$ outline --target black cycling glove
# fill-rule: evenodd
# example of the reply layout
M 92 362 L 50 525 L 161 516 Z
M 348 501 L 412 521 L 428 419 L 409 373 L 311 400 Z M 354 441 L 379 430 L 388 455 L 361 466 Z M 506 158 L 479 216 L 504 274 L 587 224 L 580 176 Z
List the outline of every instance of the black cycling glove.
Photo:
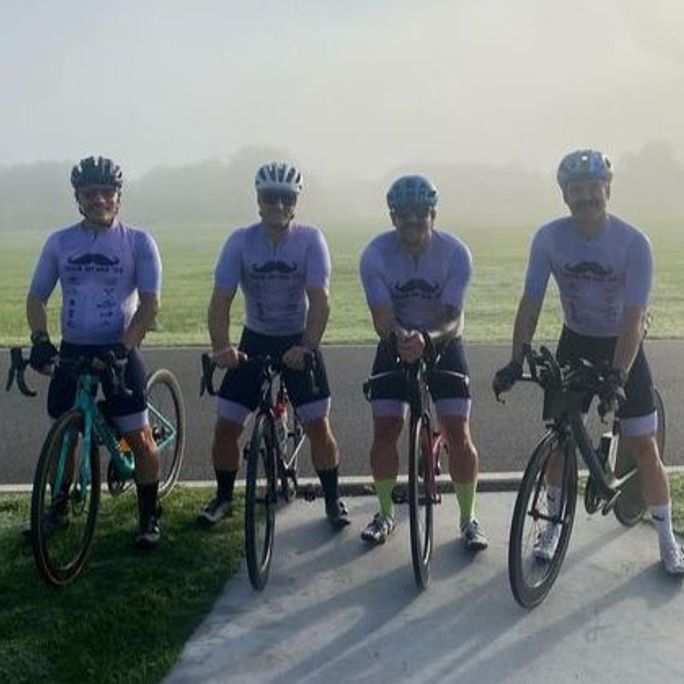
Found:
M 55 359 L 59 354 L 58 350 L 51 342 L 47 332 L 40 331 L 32 333 L 31 337 L 32 345 L 29 358 L 29 363 L 32 368 L 36 370 L 40 370 L 53 363 Z

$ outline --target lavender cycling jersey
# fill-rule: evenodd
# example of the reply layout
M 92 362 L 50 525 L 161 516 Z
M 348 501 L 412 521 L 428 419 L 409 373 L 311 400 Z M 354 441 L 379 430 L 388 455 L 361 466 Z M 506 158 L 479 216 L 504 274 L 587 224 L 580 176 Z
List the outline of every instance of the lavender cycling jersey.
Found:
M 96 231 L 77 224 L 52 234 L 46 242 L 38 262 L 29 291 L 45 303 L 59 280 L 62 291 L 61 329 L 63 341 L 73 344 L 103 345 L 117 342 L 129 324 L 137 306 L 138 293 L 159 293 L 161 282 L 161 264 L 158 249 L 153 239 L 147 232 L 119 223 L 107 229 Z
M 625 307 L 644 307 L 648 305 L 653 273 L 651 246 L 647 237 L 637 229 L 615 217 L 609 216 L 604 229 L 593 238 L 587 239 L 580 234 L 572 217 L 558 219 L 540 228 L 533 239 L 524 292 L 526 296 L 540 300 L 544 298 L 549 276 L 552 272 L 559 288 L 566 327 L 579 334 L 603 337 L 619 335 L 622 326 Z
M 472 269 L 472 260 L 470 252 L 466 245 L 455 237 L 440 231 L 431 230 L 425 250 L 416 258 L 410 255 L 402 245 L 398 231 L 394 230 L 379 235 L 367 246 L 362 255 L 360 265 L 360 274 L 369 307 L 388 305 L 392 307 L 396 320 L 406 329 L 430 329 L 443 322 L 445 306 L 452 306 L 461 312 L 458 335 L 462 333 L 464 300 Z
M 316 228 L 293 223 L 275 245 L 270 240 L 263 226 L 259 223 L 235 231 L 227 240 L 220 254 L 215 271 L 215 287 L 228 290 L 235 290 L 239 284 L 245 297 L 246 309 L 245 327 L 262 334 L 279 336 L 299 334 L 305 330 L 308 308 L 308 298 L 305 291 L 309 288 L 328 288 L 331 266 L 328 248 L 322 233 Z

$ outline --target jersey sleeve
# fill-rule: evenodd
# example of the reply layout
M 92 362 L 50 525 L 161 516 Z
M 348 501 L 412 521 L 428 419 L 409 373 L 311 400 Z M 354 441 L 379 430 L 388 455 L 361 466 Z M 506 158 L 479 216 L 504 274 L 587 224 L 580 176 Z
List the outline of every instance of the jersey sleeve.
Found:
M 459 248 L 454 250 L 449 266 L 447 279 L 442 292 L 441 299 L 443 304 L 455 307 L 459 311 L 463 311 L 466 293 L 472 274 L 472 256 L 469 249 L 464 245 L 460 245 Z
M 241 280 L 242 268 L 241 262 L 244 240 L 244 231 L 238 230 L 228 237 L 220 253 L 215 269 L 214 283 L 215 287 L 227 290 L 236 290 Z
M 646 307 L 649 302 L 653 276 L 653 262 L 651 244 L 644 234 L 639 234 L 630 244 L 627 254 L 625 291 L 625 306 Z
M 305 288 L 319 287 L 324 288 L 328 288 L 330 283 L 331 267 L 331 261 L 328 247 L 322 232 L 316 230 L 312 232 L 312 237 L 308 246 L 305 270 Z
M 536 300 L 543 300 L 545 295 L 551 270 L 551 262 L 548 247 L 548 242 L 549 236 L 548 232 L 541 229 L 536 234 L 532 242 L 524 288 L 524 295 Z
M 49 237 L 44 246 L 36 266 L 29 290 L 29 292 L 45 303 L 48 300 L 57 282 L 59 275 L 58 247 L 57 242 L 59 238 L 57 234 L 54 234 Z
M 144 293 L 159 294 L 161 290 L 162 268 L 161 260 L 157 244 L 150 234 L 144 231 L 139 231 L 136 236 L 135 251 L 136 286 L 139 293 Z
M 366 299 L 369 307 L 390 304 L 392 303 L 391 292 L 383 275 L 382 263 L 380 255 L 377 250 L 373 245 L 369 245 L 364 251 L 362 255 L 359 268 L 360 276 L 365 293 Z

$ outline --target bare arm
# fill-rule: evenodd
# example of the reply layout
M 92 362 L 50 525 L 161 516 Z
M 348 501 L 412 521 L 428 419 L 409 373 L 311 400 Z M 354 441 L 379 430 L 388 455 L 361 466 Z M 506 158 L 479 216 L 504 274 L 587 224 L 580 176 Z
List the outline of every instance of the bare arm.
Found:
M 47 332 L 47 303 L 43 301 L 34 294 L 29 293 L 26 302 L 26 312 L 27 320 L 31 333 L 38 332 Z
M 622 329 L 617 341 L 613 361 L 613 367 L 629 372 L 645 334 L 645 330 L 647 309 L 642 307 L 626 307 L 624 315 L 624 320 Z
M 214 353 L 224 350 L 230 346 L 229 336 L 230 322 L 230 310 L 236 293 L 236 289 L 224 289 L 216 287 L 213 292 L 208 309 L 208 325 L 212 346 Z
M 126 348 L 131 349 L 139 346 L 148 331 L 154 326 L 160 307 L 160 299 L 158 294 L 154 293 L 141 293 L 139 296 L 139 303 L 129 325 L 122 335 L 120 341 Z
M 371 314 L 375 330 L 380 338 L 384 340 L 388 339 L 392 333 L 400 335 L 406 332 L 399 324 L 396 320 L 392 307 L 389 305 L 378 306 L 370 307 Z
M 531 342 L 537 326 L 543 300 L 535 299 L 523 294 L 520 301 L 517 312 L 514 325 L 511 360 L 521 364 L 523 360 L 523 346 Z
M 309 308 L 307 316 L 305 331 L 303 337 L 303 345 L 312 349 L 319 346 L 327 325 L 330 313 L 329 294 L 328 289 L 323 287 L 307 288 L 307 294 L 309 301 Z

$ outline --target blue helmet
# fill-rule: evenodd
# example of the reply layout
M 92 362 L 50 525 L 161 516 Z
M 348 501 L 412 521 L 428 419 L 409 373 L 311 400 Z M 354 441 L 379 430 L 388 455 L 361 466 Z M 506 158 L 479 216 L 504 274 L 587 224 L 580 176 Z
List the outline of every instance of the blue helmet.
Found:
M 610 182 L 613 176 L 612 165 L 608 157 L 599 151 L 588 149 L 584 150 L 578 150 L 568 154 L 561 160 L 557 173 L 557 182 L 563 190 L 569 182 L 595 179 Z
M 123 182 L 123 174 L 121 168 L 113 160 L 99 156 L 97 159 L 91 156 L 83 159 L 72 169 L 71 176 L 71 183 L 74 189 L 78 189 L 90 185 L 95 185 L 110 186 L 121 189 Z
M 393 182 L 388 191 L 387 196 L 387 203 L 391 211 L 398 210 L 407 207 L 411 207 L 420 206 L 432 208 L 436 206 L 438 199 L 438 192 L 434 183 L 424 176 L 418 175 L 403 176 Z

